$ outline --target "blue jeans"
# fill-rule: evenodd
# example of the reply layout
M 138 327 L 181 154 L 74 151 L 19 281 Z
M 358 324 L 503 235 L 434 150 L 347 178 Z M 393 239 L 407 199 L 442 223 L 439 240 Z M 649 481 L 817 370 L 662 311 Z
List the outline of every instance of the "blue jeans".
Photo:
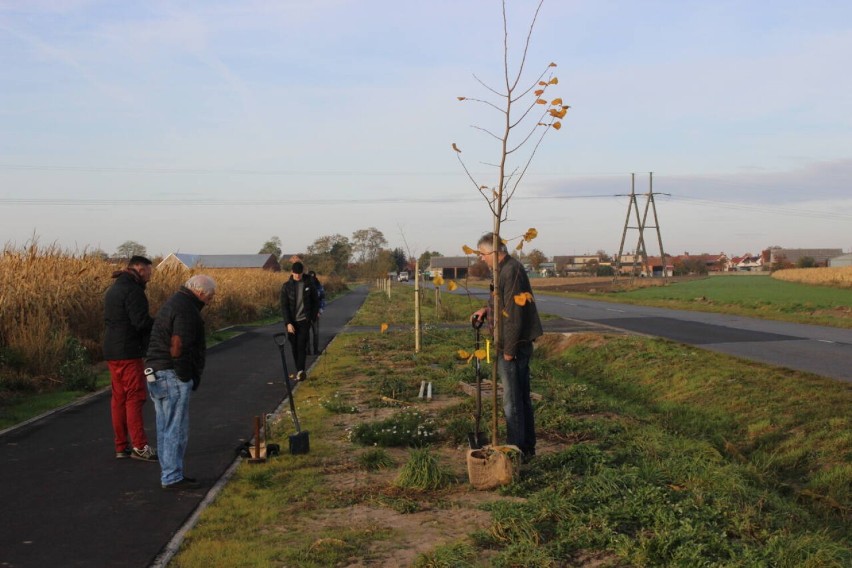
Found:
M 498 361 L 498 374 L 501 380 L 503 389 L 503 407 L 507 425 L 507 444 L 518 446 L 525 454 L 531 455 L 535 453 L 536 440 L 533 411 L 530 395 L 530 372 L 529 365 L 533 349 L 532 343 L 525 343 L 517 346 L 516 357 L 511 361 L 506 361 L 500 353 Z
M 183 462 L 189 436 L 189 414 L 188 410 L 191 390 L 193 385 L 192 381 L 184 382 L 179 379 L 174 370 L 156 371 L 157 381 L 147 383 L 149 395 L 154 405 L 156 413 L 157 441 L 158 446 L 157 451 L 161 469 L 161 485 L 168 485 L 183 480 Z

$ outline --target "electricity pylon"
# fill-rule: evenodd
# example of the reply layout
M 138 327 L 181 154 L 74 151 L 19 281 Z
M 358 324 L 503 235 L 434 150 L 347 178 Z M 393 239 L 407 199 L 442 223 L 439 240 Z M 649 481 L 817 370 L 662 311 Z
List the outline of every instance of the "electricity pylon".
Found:
M 640 218 L 639 208 L 635 188 L 635 174 L 631 174 L 631 193 L 628 195 L 629 199 L 628 208 L 618 253 L 616 257 L 615 278 L 617 279 L 621 274 L 622 259 L 628 229 L 638 229 L 638 241 L 632 258 L 631 283 L 636 274 L 637 259 L 641 258 L 641 267 L 644 274 L 653 275 L 653 269 L 649 265 L 644 236 L 644 230 L 649 227 L 656 230 L 659 246 L 662 268 L 662 278 L 667 279 L 666 260 L 662 240 L 659 220 L 654 199 L 653 182 L 653 173 L 649 172 L 649 190 L 647 194 L 643 213 Z M 649 209 L 652 211 L 654 225 L 647 225 Z M 635 213 L 636 227 L 630 226 L 631 216 Z

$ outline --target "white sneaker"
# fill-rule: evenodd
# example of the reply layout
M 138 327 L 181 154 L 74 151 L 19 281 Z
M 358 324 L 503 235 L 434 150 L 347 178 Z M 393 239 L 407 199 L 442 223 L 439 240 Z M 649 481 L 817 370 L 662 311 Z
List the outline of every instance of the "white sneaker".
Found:
M 130 457 L 134 459 L 145 461 L 150 461 L 154 462 L 158 461 L 156 449 L 146 444 L 142 449 L 133 447 Z

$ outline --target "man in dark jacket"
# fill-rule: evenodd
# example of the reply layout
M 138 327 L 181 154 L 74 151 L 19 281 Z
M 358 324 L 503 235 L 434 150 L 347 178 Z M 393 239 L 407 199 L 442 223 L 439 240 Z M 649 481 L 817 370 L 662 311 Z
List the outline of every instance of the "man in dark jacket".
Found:
M 216 285 L 213 279 L 205 275 L 194 275 L 162 307 L 155 318 L 146 359 L 148 390 L 156 411 L 157 435 L 161 473 L 161 484 L 164 489 L 181 489 L 198 487 L 198 480 L 184 476 L 183 465 L 189 434 L 189 418 L 188 411 L 190 392 L 198 388 L 205 365 L 206 349 L 205 325 L 199 311 L 214 298 Z
M 526 461 L 535 455 L 536 438 L 532 405 L 530 397 L 530 374 L 529 365 L 533 349 L 533 341 L 542 335 L 543 331 L 526 271 L 519 261 L 508 255 L 505 243 L 497 236 L 498 245 L 496 252 L 493 245 L 494 233 L 489 233 L 480 238 L 478 245 L 478 254 L 492 269 L 496 253 L 498 275 L 499 307 L 502 315 L 499 342 L 496 346 L 498 359 L 497 366 L 503 389 L 503 403 L 507 426 L 508 444 L 519 446 Z M 474 313 L 472 317 L 479 319 L 486 317 L 487 312 L 494 313 L 494 298 L 492 294 L 487 306 Z
M 112 276 L 115 280 L 106 293 L 104 308 L 105 328 L 103 350 L 111 375 L 111 412 L 115 446 L 116 458 L 132 458 L 145 461 L 157 461 L 156 450 L 149 445 L 144 427 L 142 409 L 146 399 L 143 359 L 153 323 L 145 290 L 152 273 L 152 262 L 143 256 L 133 256 L 124 270 L 114 272 Z
M 293 352 L 297 372 L 295 379 L 299 381 L 306 379 L 305 369 L 306 363 L 308 342 L 311 324 L 317 317 L 319 309 L 319 299 L 314 281 L 310 278 L 303 278 L 304 267 L 301 261 L 295 261 L 292 266 L 291 278 L 282 286 L 280 299 L 283 321 Z

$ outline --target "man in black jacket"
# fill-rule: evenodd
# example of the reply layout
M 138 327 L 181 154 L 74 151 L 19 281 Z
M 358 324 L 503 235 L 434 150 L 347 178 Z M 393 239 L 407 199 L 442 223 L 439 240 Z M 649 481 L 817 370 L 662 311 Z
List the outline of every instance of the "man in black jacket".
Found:
M 115 446 L 116 458 L 131 458 L 147 461 L 157 461 L 156 450 L 149 445 L 144 427 L 142 409 L 146 399 L 146 389 L 143 368 L 143 359 L 153 323 L 145 290 L 152 273 L 152 262 L 143 256 L 133 256 L 125 269 L 112 273 L 115 281 L 105 294 L 104 314 L 105 324 L 103 352 L 111 374 L 111 412 Z
M 319 302 L 318 293 L 313 279 L 303 277 L 304 267 L 301 261 L 295 261 L 291 269 L 291 277 L 282 287 L 280 297 L 281 308 L 284 326 L 288 334 L 288 338 L 292 348 L 297 372 L 295 380 L 300 381 L 306 378 L 305 369 L 306 363 L 308 342 L 311 324 L 317 317 L 319 310 Z
M 499 308 L 502 314 L 499 342 L 496 346 L 498 359 L 497 368 L 503 389 L 503 405 L 507 426 L 508 443 L 519 447 L 526 462 L 535 455 L 536 437 L 530 391 L 530 361 L 533 351 L 533 341 L 542 335 L 543 331 L 526 271 L 520 262 L 509 255 L 505 246 L 498 234 L 496 251 L 493 244 L 495 237 L 494 233 L 488 233 L 478 240 L 478 255 L 493 269 L 496 254 L 499 291 Z M 492 294 L 487 306 L 474 313 L 472 318 L 482 319 L 489 313 L 494 313 L 494 298 Z
M 156 411 L 157 434 L 161 472 L 161 484 L 164 489 L 181 489 L 198 487 L 198 480 L 184 476 L 183 465 L 189 434 L 189 420 L 188 409 L 190 393 L 198 388 L 205 365 L 206 351 L 205 325 L 200 313 L 201 309 L 214 298 L 216 286 L 214 280 L 207 275 L 194 275 L 162 307 L 155 318 L 146 359 L 147 369 L 148 390 Z

